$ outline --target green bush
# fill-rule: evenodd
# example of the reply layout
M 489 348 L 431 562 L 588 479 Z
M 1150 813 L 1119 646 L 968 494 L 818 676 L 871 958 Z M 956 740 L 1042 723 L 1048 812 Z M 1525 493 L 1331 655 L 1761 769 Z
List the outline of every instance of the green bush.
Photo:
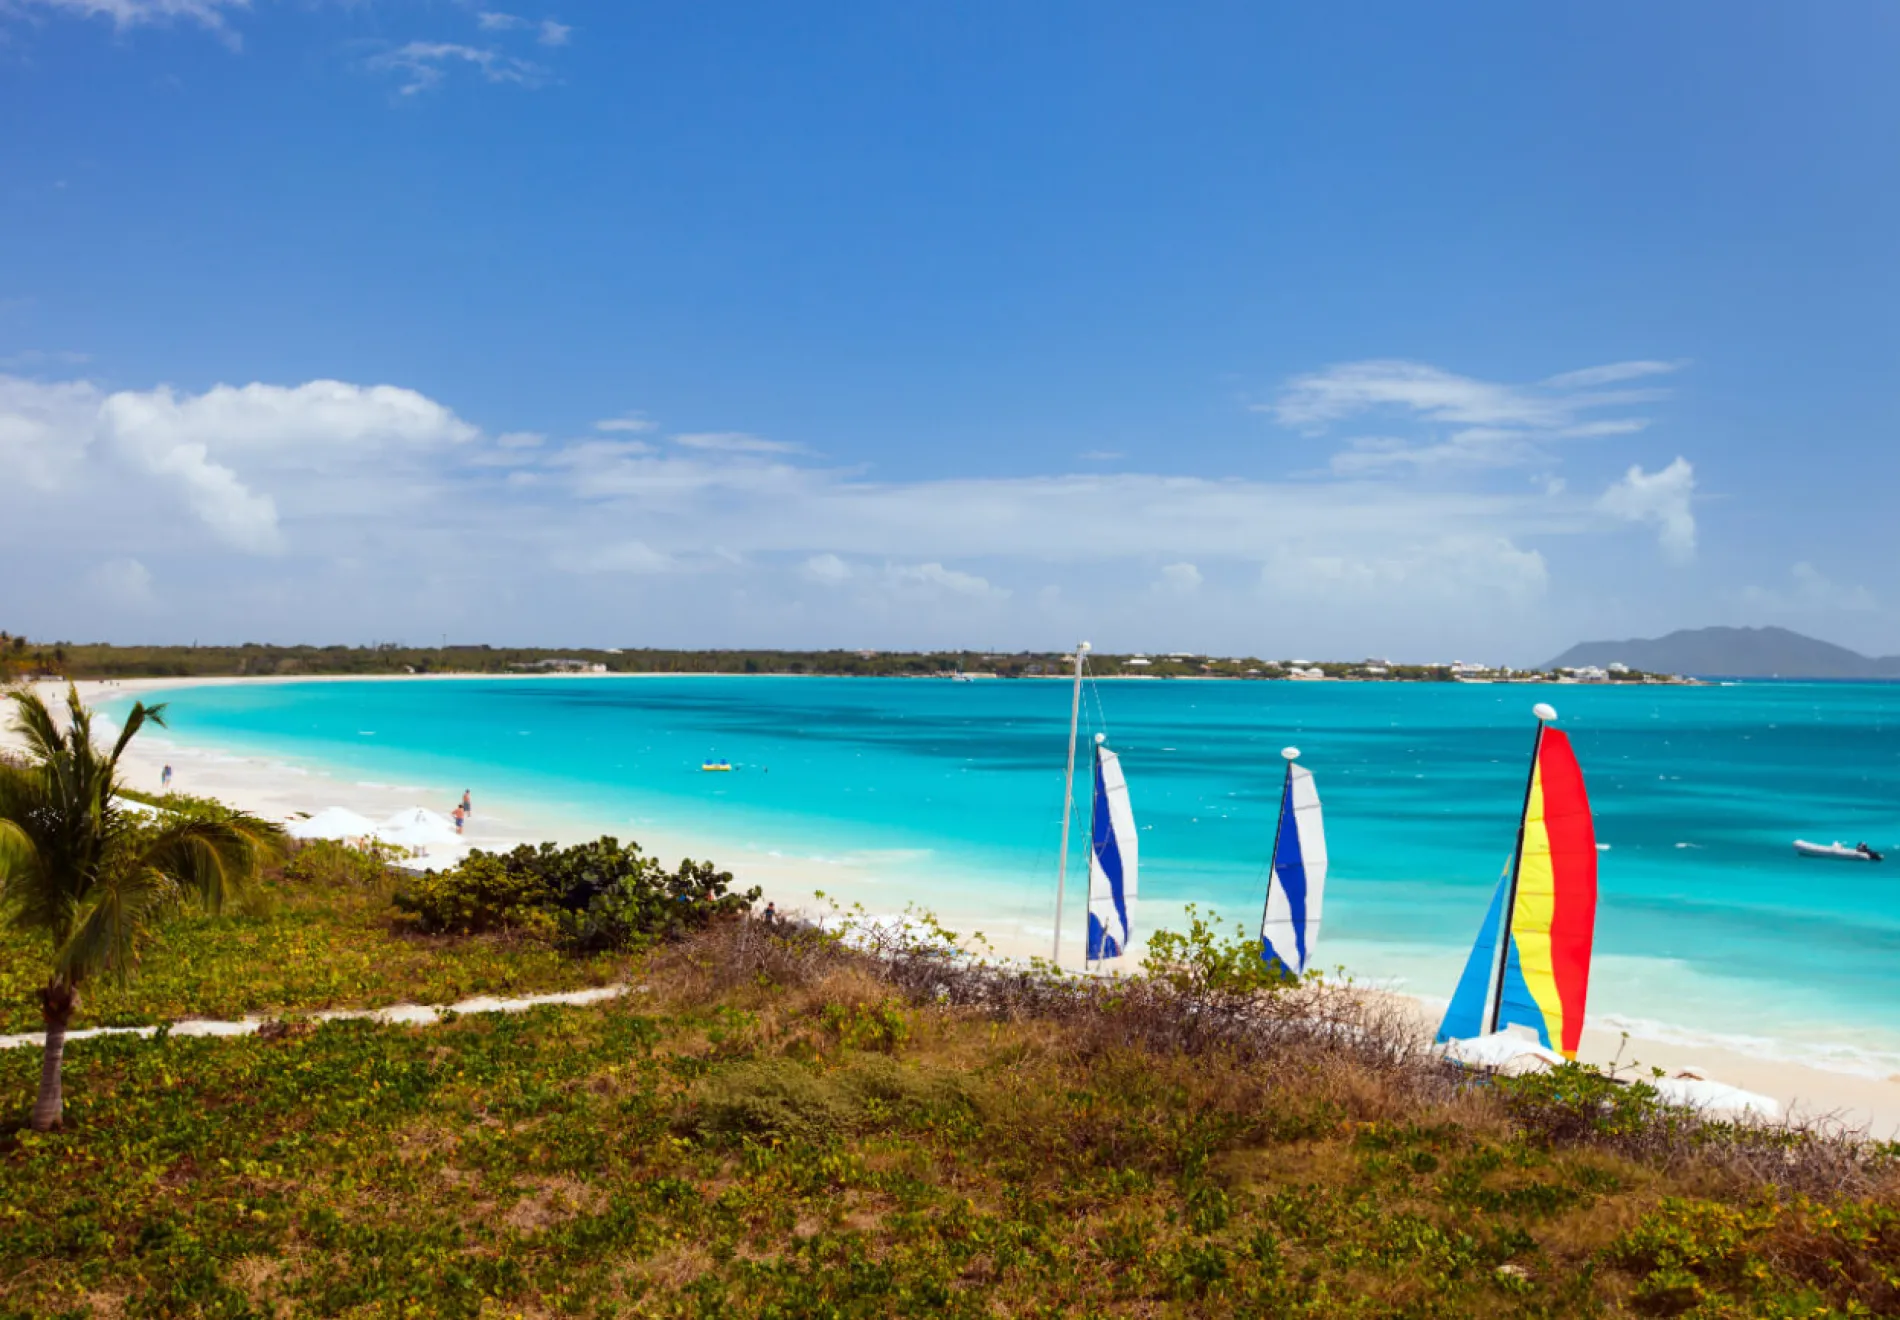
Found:
M 1236 924 L 1234 936 L 1225 937 L 1202 917 L 1197 907 L 1191 903 L 1183 910 L 1191 926 L 1186 934 L 1159 929 L 1149 938 L 1142 969 L 1149 978 L 1164 982 L 1182 995 L 1232 994 L 1247 995 L 1281 988 L 1298 982 L 1278 961 L 1267 962 L 1262 956 L 1262 940 L 1249 936 Z
M 509 929 L 550 936 L 579 951 L 626 949 L 654 940 L 675 938 L 719 918 L 745 912 L 761 892 L 755 888 L 740 894 L 728 892 L 733 877 L 708 863 L 686 859 L 671 873 L 633 844 L 607 837 L 564 849 L 550 843 L 520 846 L 505 855 L 475 851 L 453 869 L 425 874 L 404 884 L 393 899 L 398 909 L 424 931 L 466 934 Z
M 376 888 L 383 884 L 389 875 L 388 860 L 393 851 L 388 846 L 374 843 L 366 848 L 351 847 L 331 840 L 318 840 L 303 845 L 291 856 L 282 869 L 283 878 L 290 883 L 302 886 Z

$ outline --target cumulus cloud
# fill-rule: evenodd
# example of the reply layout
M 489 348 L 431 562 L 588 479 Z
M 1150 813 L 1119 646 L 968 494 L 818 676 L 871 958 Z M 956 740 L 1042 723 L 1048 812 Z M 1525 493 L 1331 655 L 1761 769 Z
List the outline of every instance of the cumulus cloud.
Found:
M 0 484 L 0 511 L 5 511 L 6 489 L 9 484 L 21 496 L 28 490 L 48 491 L 59 487 L 79 469 L 90 443 L 101 397 L 89 382 L 75 381 L 51 383 L 0 375 L 0 470 L 14 480 Z
M 1342 422 L 1365 417 L 1404 422 L 1420 430 L 1418 435 L 1383 434 L 1352 439 L 1331 459 L 1332 470 L 1342 475 L 1367 475 L 1401 470 L 1501 467 L 1540 460 L 1554 441 L 1634 433 L 1650 424 L 1643 416 L 1592 417 L 1587 414 L 1652 402 L 1666 396 L 1655 388 L 1609 391 L 1598 386 L 1672 372 L 1683 364 L 1654 361 L 1621 362 L 1564 373 L 1530 385 L 1487 381 L 1407 360 L 1381 359 L 1347 363 L 1291 378 L 1273 402 L 1254 406 L 1283 425 L 1317 437 Z
M 1194 563 L 1181 562 L 1163 566 L 1158 585 L 1165 590 L 1178 594 L 1194 594 L 1203 584 L 1203 575 Z
M 994 586 L 983 577 L 948 568 L 936 561 L 912 565 L 891 564 L 886 567 L 886 579 L 899 587 L 917 587 L 966 597 L 1009 596 L 1008 590 Z
M 594 423 L 595 429 L 607 433 L 642 433 L 654 430 L 656 424 L 638 412 L 630 412 L 617 417 L 599 420 Z
M 151 574 L 144 564 L 137 559 L 122 557 L 103 562 L 93 567 L 87 574 L 87 586 L 107 608 L 137 613 L 147 613 L 155 609 L 158 603 Z
M 1693 559 L 1696 545 L 1696 524 L 1692 508 L 1695 486 L 1693 466 L 1679 455 L 1669 466 L 1650 474 L 1639 466 L 1631 466 L 1623 478 L 1606 489 L 1597 506 L 1610 516 L 1632 522 L 1647 522 L 1656 524 L 1659 542 L 1667 556 L 1678 563 Z
M 539 34 L 537 40 L 543 45 L 553 47 L 568 45 L 573 28 L 550 19 L 542 21 L 539 26 Z
M 1262 583 L 1278 594 L 1330 599 L 1357 598 L 1361 601 L 1402 595 L 1410 600 L 1454 600 L 1486 595 L 1521 603 L 1542 595 L 1548 586 L 1548 567 L 1540 552 L 1521 548 L 1505 537 L 1474 535 L 1452 535 L 1406 545 L 1372 550 L 1317 553 L 1291 548 L 1276 552 L 1262 568 Z
M 1864 586 L 1837 582 L 1810 562 L 1802 561 L 1791 566 L 1788 585 L 1781 587 L 1748 586 L 1741 594 L 1743 601 L 1753 609 L 1784 613 L 1866 613 L 1878 611 L 1881 605 L 1874 593 Z
M 810 580 L 826 586 L 837 586 L 848 580 L 853 575 L 850 566 L 836 554 L 824 553 L 809 558 L 804 563 L 801 570 L 804 576 Z

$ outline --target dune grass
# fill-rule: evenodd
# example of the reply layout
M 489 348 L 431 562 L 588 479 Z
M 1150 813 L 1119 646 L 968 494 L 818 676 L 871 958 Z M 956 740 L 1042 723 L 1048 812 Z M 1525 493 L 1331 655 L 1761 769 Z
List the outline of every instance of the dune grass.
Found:
M 1883 1152 L 1689 1122 L 1637 1102 L 1606 1108 L 1570 1078 L 1527 1088 L 1470 1086 L 1332 1023 L 1292 1052 L 1263 1048 L 1276 1034 L 1170 1034 L 1168 1013 L 1206 1024 L 1220 1002 L 1126 994 L 1111 1004 L 914 960 L 893 966 L 810 938 L 722 926 L 643 959 L 641 996 L 590 1008 L 466 1018 L 426 1030 L 344 1022 L 243 1040 L 82 1041 L 68 1055 L 68 1128 L 46 1136 L 0 1130 L 0 1317 L 119 1316 L 1303 1316 L 1872 1315 L 1900 1309 L 1900 1205 Z M 0 1095 L 11 1110 L 31 1094 L 32 1051 L 0 1052 Z

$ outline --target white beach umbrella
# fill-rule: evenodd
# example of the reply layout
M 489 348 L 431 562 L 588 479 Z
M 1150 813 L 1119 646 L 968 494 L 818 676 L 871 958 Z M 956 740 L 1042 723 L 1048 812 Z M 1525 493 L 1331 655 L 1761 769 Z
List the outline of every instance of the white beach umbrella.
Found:
M 1484 1067 L 1507 1073 L 1521 1073 L 1547 1066 L 1561 1066 L 1565 1061 L 1561 1055 L 1532 1041 L 1511 1033 L 1501 1031 L 1473 1038 L 1450 1041 L 1445 1048 L 1445 1056 L 1453 1061 L 1472 1066 Z
M 341 840 L 367 837 L 377 832 L 378 826 L 368 818 L 346 808 L 333 806 L 305 819 L 292 822 L 285 828 L 290 837 L 302 840 Z
M 406 847 L 425 848 L 430 845 L 456 843 L 460 837 L 449 819 L 437 812 L 419 806 L 403 810 L 374 827 L 374 834 L 386 842 Z
M 1655 1079 L 1648 1082 L 1665 1102 L 1699 1110 L 1705 1113 L 1749 1114 L 1771 1119 L 1781 1117 L 1780 1102 L 1768 1097 L 1685 1072 L 1672 1077 Z

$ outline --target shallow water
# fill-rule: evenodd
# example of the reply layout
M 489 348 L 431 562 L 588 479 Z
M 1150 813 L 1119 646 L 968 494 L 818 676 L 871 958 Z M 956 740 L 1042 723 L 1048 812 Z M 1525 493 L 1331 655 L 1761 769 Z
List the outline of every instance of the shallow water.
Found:
M 1590 1017 L 1598 1026 L 1637 1022 L 1696 1038 L 1727 1037 L 1885 1075 L 1900 1061 L 1900 685 L 1786 684 L 1627 689 L 1426 684 L 1144 682 L 1093 684 L 1085 697 L 1086 722 L 1122 754 L 1141 831 L 1144 900 L 1199 902 L 1237 918 L 1257 915 L 1285 744 L 1299 744 L 1324 797 L 1332 869 L 1319 962 L 1420 994 L 1446 996 L 1514 839 L 1538 699 L 1556 703 L 1584 768 L 1597 816 L 1601 895 Z M 893 898 L 996 913 L 995 925 L 1046 931 L 1050 924 L 1069 690 L 1060 682 L 700 677 L 295 684 L 189 688 L 165 695 L 176 738 L 336 769 L 358 779 L 472 787 L 477 802 L 543 803 L 636 837 L 642 827 L 813 859 L 871 859 Z M 1877 866 L 1797 859 L 1794 837 L 1868 842 L 1895 859 Z M 700 773 L 707 757 L 731 759 L 733 774 Z

